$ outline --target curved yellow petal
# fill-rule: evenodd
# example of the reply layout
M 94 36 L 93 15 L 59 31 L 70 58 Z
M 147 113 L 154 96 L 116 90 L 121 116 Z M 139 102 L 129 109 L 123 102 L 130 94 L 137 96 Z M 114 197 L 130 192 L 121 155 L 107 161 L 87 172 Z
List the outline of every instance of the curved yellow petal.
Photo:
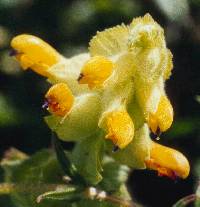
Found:
M 152 143 L 150 154 L 150 159 L 148 160 L 146 160 L 146 164 L 147 168 L 154 169 L 152 170 L 157 170 L 160 176 L 167 176 L 173 178 L 178 177 L 176 176 L 183 178 L 183 179 L 187 177 L 188 176 L 190 171 L 190 167 L 189 163 L 187 159 L 183 154 L 178 151 L 168 147 L 160 145 L 160 144 L 153 142 Z
M 163 95 L 162 95 L 159 102 L 158 107 L 155 113 L 154 114 L 152 113 L 149 114 L 148 124 L 151 129 L 153 133 L 158 134 L 160 133 L 158 132 L 163 132 L 170 128 L 173 121 L 173 109 L 171 104 L 167 96 Z
M 106 139 L 110 139 L 116 146 L 122 149 L 123 148 L 127 146 L 132 140 L 134 136 L 134 125 L 132 120 L 129 115 L 126 111 L 113 111 L 115 112 L 110 112 L 110 113 L 107 118 L 107 126 L 108 134 L 106 135 Z
M 95 87 L 101 86 L 104 82 L 111 74 L 113 70 L 114 66 L 113 62 L 103 56 L 94 56 L 84 64 L 83 68 L 78 80 L 80 84 L 88 84 L 89 88 L 91 88 L 91 89 Z
M 68 87 L 67 84 L 62 83 L 58 83 L 58 84 L 53 85 L 48 91 L 45 96 L 45 97 L 47 101 L 48 110 L 52 113 L 58 116 L 64 116 L 71 110 L 74 100 L 74 96 L 73 96 L 71 91 Z
M 61 55 L 53 48 L 48 44 L 41 39 L 35 36 L 27 34 L 22 34 L 13 38 L 11 42 L 11 47 L 14 49 L 16 58 L 20 63 L 23 69 L 27 69 L 30 68 L 37 73 L 43 76 L 48 77 L 49 75 L 47 71 L 48 68 L 60 61 L 61 57 Z

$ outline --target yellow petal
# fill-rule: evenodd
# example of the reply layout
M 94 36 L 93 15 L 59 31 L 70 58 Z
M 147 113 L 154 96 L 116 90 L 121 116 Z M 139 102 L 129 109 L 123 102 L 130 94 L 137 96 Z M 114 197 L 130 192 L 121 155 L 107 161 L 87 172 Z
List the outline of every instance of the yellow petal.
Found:
M 153 133 L 157 134 L 159 132 L 163 132 L 170 128 L 173 121 L 173 109 L 171 104 L 168 98 L 164 95 L 162 96 L 161 96 L 157 109 L 155 113 L 150 113 L 149 115 L 148 124 L 151 129 Z
M 107 78 L 111 75 L 112 71 L 113 71 L 114 65 L 110 60 L 102 56 L 94 56 L 88 61 L 84 64 L 83 68 L 78 80 L 80 84 L 88 84 L 89 88 L 92 88 L 97 87 L 102 85 Z
M 67 84 L 62 83 L 58 83 L 58 84 L 53 85 L 48 91 L 45 96 L 46 100 L 47 98 L 48 109 L 50 112 L 56 115 L 60 116 L 64 116 L 69 112 L 72 107 L 74 101 L 74 97 L 72 94 L 70 89 L 68 88 Z
M 159 175 L 163 176 L 167 176 L 173 178 L 177 177 L 176 176 L 180 177 L 184 179 L 185 178 L 189 175 L 190 170 L 190 166 L 188 161 L 186 157 L 181 153 L 180 152 L 168 147 L 160 145 L 160 144 L 153 142 L 152 141 L 152 145 L 150 153 L 150 159 L 146 161 L 147 168 L 153 169 L 158 171 Z
M 127 146 L 132 140 L 134 136 L 134 125 L 129 115 L 126 111 L 113 111 L 115 112 L 110 112 L 110 113 L 107 118 L 107 127 L 108 133 L 106 136 L 106 138 L 112 140 L 113 143 L 118 147 L 122 149 L 123 148 Z
M 35 36 L 26 34 L 22 34 L 17 36 L 13 38 L 11 42 L 11 46 L 16 52 L 16 58 L 20 63 L 23 69 L 31 68 L 33 70 L 37 73 L 46 77 L 48 77 L 48 74 L 47 69 L 61 60 L 61 55 L 53 48 L 48 44 L 39 38 Z

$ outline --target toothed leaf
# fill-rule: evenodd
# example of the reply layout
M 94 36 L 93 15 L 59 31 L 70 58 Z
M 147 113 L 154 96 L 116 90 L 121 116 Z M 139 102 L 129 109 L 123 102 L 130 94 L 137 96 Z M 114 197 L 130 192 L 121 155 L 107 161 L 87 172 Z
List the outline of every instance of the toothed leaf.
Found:
M 127 44 L 129 31 L 127 27 L 123 24 L 119 26 L 118 26 L 99 32 L 97 32 L 96 36 L 93 37 L 89 44 L 90 45 L 89 50 L 91 55 L 93 56 L 98 55 L 102 55 L 107 57 L 110 56 L 116 55 L 127 50 Z

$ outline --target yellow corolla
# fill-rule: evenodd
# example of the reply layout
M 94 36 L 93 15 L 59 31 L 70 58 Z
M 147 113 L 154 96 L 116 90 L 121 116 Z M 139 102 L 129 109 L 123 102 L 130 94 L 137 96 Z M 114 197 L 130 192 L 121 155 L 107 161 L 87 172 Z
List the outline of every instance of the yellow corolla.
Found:
M 173 109 L 171 104 L 168 98 L 164 95 L 163 94 L 160 98 L 157 109 L 155 113 L 150 113 L 149 116 L 148 123 L 152 132 L 158 135 L 161 133 L 159 132 L 163 132 L 170 128 L 171 124 L 172 126 L 173 118 Z
M 21 34 L 23 35 L 19 35 L 12 39 L 11 43 L 11 47 L 15 50 L 15 56 L 20 63 L 23 69 L 27 69 L 30 68 L 41 75 L 46 76 L 48 76 L 47 69 L 61 60 L 61 55 L 53 48 L 48 44 L 39 38 L 35 36 L 27 34 Z
M 172 178 L 181 177 L 181 178 L 185 178 L 189 175 L 190 167 L 189 163 L 185 156 L 181 153 L 176 150 L 173 149 L 159 144 L 158 143 L 152 142 L 152 145 L 150 153 L 150 159 L 145 161 L 148 168 L 155 170 L 157 170 L 160 176 L 167 176 Z
M 97 87 L 103 85 L 103 83 L 111 74 L 113 70 L 114 66 L 114 64 L 108 59 L 103 56 L 95 56 L 93 57 L 85 63 L 82 69 L 82 71 L 78 79 L 78 80 L 80 84 L 89 84 L 87 85 L 91 88 Z
M 164 32 L 161 26 L 148 14 L 143 17 L 136 18 L 128 25 L 119 25 L 97 33 L 91 40 L 89 44 L 89 53 L 84 53 L 70 58 L 65 58 L 49 45 L 39 38 L 31 35 L 24 34 L 13 38 L 11 44 L 16 58 L 24 69 L 30 68 L 36 72 L 48 78 L 48 81 L 53 85 L 45 95 L 47 108 L 52 115 L 45 118 L 46 122 L 52 130 L 56 132 L 59 138 L 65 141 L 76 141 L 79 143 L 91 137 L 91 144 L 94 140 L 94 135 L 104 142 L 104 152 L 108 152 L 110 148 L 110 140 L 114 147 L 121 149 L 110 155 L 122 163 L 134 168 L 149 168 L 158 170 L 159 174 L 171 177 L 175 175 L 185 178 L 189 175 L 189 165 L 187 159 L 179 152 L 152 142 L 149 135 L 151 131 L 158 134 L 169 129 L 173 121 L 173 109 L 165 91 L 165 80 L 170 76 L 172 68 L 172 54 L 166 46 Z
M 134 136 L 134 125 L 132 120 L 129 115 L 126 111 L 114 111 L 116 112 L 111 112 L 107 117 L 107 127 L 108 132 L 106 136 L 106 138 L 112 140 L 114 144 L 120 148 L 123 148 L 127 146 L 132 140 Z
M 67 84 L 62 83 L 58 83 L 58 84 L 53 85 L 48 91 L 45 96 L 47 102 L 47 106 L 50 112 L 56 114 L 54 115 L 63 116 L 61 117 L 66 116 L 66 115 L 70 110 L 72 107 L 74 100 L 74 98 L 70 90 L 67 85 Z

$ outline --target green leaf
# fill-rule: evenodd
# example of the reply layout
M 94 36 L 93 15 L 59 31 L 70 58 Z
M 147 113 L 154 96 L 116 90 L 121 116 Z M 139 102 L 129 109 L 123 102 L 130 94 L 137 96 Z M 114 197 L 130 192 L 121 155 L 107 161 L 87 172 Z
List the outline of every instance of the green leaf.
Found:
M 53 131 L 52 133 L 52 139 L 55 149 L 57 157 L 57 159 L 63 171 L 68 176 L 73 179 L 73 183 L 78 183 L 79 185 L 84 184 L 85 184 L 85 182 L 84 180 L 77 171 L 76 167 L 74 165 L 71 161 L 71 154 L 64 151 L 64 150 L 57 136 Z
M 100 138 L 98 134 L 94 134 L 96 135 L 87 138 L 77 143 L 73 151 L 72 158 L 72 160 L 78 170 L 78 171 L 84 178 L 88 184 L 96 185 L 98 183 L 102 180 L 102 176 L 101 174 L 102 168 L 101 163 L 102 157 L 103 139 L 101 136 Z
M 60 142 L 57 137 L 57 136 L 53 131 L 52 133 L 52 139 L 54 147 L 56 152 L 57 158 L 63 170 L 66 174 L 66 175 L 73 176 L 74 176 L 76 172 L 76 168 L 75 167 L 71 162 L 64 151 L 64 150 Z
M 108 157 L 106 157 L 103 162 L 103 170 L 102 175 L 103 179 L 100 183 L 99 186 L 107 192 L 115 192 L 119 190 L 122 184 L 126 183 L 126 182 L 128 178 L 129 169 L 127 166 L 119 164 L 112 159 Z
M 75 187 L 69 186 L 65 186 L 63 187 L 58 187 L 56 191 L 53 191 L 47 192 L 38 196 L 37 201 L 39 203 L 44 201 L 45 200 L 54 201 L 56 200 L 61 201 L 65 201 L 70 202 L 79 201 L 83 196 L 83 195 L 79 189 Z
M 4 165 L 5 173 L 5 182 L 13 185 L 13 189 L 11 193 L 11 198 L 16 207 L 36 207 L 36 198 L 41 194 L 47 191 L 55 190 L 57 186 L 63 183 L 62 178 L 62 171 L 57 160 L 55 156 L 52 152 L 47 150 L 44 150 L 37 153 L 31 157 L 24 160 L 20 162 L 16 162 L 11 165 Z M 38 205 L 38 207 L 54 207 L 58 206 L 52 202 L 51 203 Z M 64 207 L 64 204 L 59 206 Z

